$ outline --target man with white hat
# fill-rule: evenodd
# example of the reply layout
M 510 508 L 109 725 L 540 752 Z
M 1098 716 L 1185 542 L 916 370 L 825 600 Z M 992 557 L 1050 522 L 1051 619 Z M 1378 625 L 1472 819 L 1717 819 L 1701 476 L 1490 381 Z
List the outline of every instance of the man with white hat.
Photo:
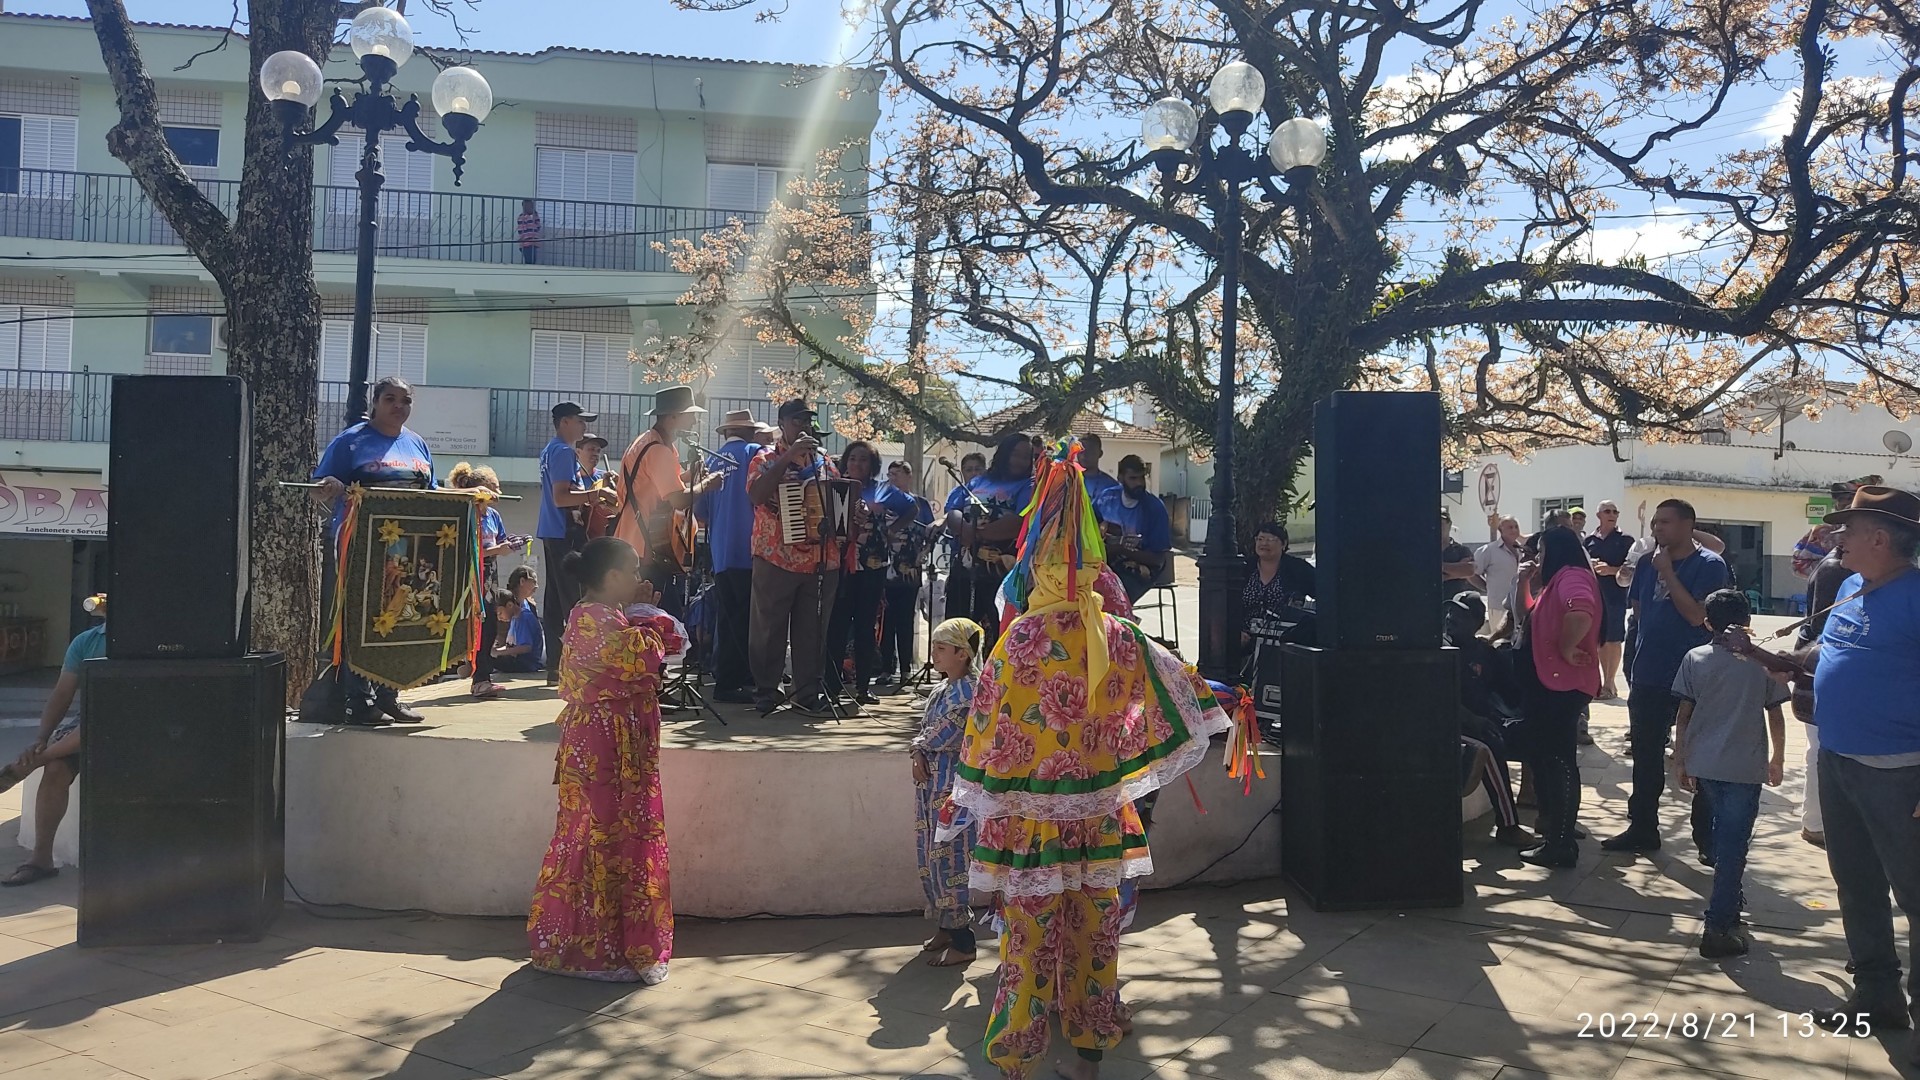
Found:
M 631 544 L 642 559 L 643 576 L 663 594 L 663 607 L 677 615 L 682 604 L 674 603 L 677 591 L 674 586 L 684 571 L 672 552 L 670 537 L 674 524 L 674 511 L 688 511 L 699 494 L 718 486 L 724 477 L 718 474 L 708 476 L 697 488 L 689 488 L 682 472 L 676 440 L 706 410 L 694 404 L 693 390 L 686 386 L 670 386 L 655 392 L 654 425 L 635 439 L 622 459 L 622 504 L 613 534 Z
M 748 409 L 729 411 L 715 430 L 725 441 L 706 463 L 710 472 L 725 475 L 720 486 L 701 495 L 695 505 L 696 516 L 707 526 L 718 611 L 718 627 L 714 655 L 715 701 L 749 705 L 753 700 L 753 679 L 747 660 L 752 594 L 753 569 L 751 545 L 755 511 L 748 495 L 748 465 L 767 449 L 760 438 L 776 430 L 756 420 Z

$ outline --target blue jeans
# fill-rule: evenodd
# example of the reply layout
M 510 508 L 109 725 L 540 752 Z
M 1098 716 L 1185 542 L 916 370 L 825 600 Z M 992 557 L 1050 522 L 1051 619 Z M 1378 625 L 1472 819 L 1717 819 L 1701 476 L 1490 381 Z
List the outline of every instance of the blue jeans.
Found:
M 1697 778 L 1697 788 L 1709 811 L 1702 823 L 1706 834 L 1699 839 L 1715 857 L 1715 871 L 1705 920 L 1708 931 L 1727 932 L 1738 922 L 1743 902 L 1743 876 L 1758 809 L 1761 785 Z
M 1907 916 L 1909 957 L 1916 951 L 1915 921 L 1920 918 L 1920 820 L 1913 815 L 1920 802 L 1920 766 L 1889 769 L 1875 768 L 1822 747 L 1818 759 L 1821 809 L 1824 820 L 1829 864 L 1835 883 L 1846 938 L 1855 973 L 1855 997 L 1874 1005 L 1901 1003 L 1901 960 L 1897 944 L 1892 906 L 1895 901 Z M 1920 998 L 1920 965 L 1909 965 L 1907 992 Z

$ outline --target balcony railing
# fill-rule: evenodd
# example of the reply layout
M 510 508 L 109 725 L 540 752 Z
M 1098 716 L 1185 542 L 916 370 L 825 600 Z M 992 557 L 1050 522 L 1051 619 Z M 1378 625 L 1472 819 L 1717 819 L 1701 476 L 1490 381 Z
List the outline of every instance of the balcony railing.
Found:
M 0 236 L 121 244 L 177 246 L 180 240 L 131 175 L 0 168 Z M 536 198 L 535 207 L 542 220 L 541 239 L 531 259 L 539 265 L 644 272 L 673 272 L 668 256 L 653 247 L 680 239 L 694 241 L 737 218 L 755 225 L 764 215 L 714 209 Z M 381 194 L 379 253 L 383 257 L 505 264 L 526 263 L 515 232 L 522 197 L 465 193 L 388 190 Z M 352 253 L 357 243 L 358 188 L 318 184 L 314 202 L 314 244 L 318 252 Z M 230 218 L 238 200 L 237 180 L 198 180 L 196 185 Z
M 0 439 L 101 443 L 108 441 L 112 376 L 106 373 L 0 370 Z

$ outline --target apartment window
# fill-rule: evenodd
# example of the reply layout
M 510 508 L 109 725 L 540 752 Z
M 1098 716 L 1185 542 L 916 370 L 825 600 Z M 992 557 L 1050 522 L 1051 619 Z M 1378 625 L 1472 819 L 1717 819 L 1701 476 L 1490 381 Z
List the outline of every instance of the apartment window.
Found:
M 149 354 L 212 357 L 215 331 L 215 318 L 209 314 L 167 313 L 150 316 Z
M 219 132 L 217 128 L 177 125 L 170 124 L 163 127 L 165 140 L 184 166 L 193 167 L 214 168 L 218 167 Z
M 0 115 L 0 193 L 35 197 L 64 196 L 71 192 L 71 178 L 67 176 L 50 177 L 47 173 L 71 173 L 76 169 L 77 121 L 73 116 Z
M 422 324 L 376 321 L 373 325 L 371 377 L 375 380 L 389 376 L 397 376 L 417 385 L 425 384 L 427 375 L 427 326 Z M 322 326 L 320 376 L 321 382 L 345 382 L 351 377 L 351 354 L 352 326 L 350 321 L 324 320 Z
M 780 169 L 766 165 L 713 163 L 708 165 L 708 206 L 713 209 L 762 214 L 785 194 L 786 176 Z
M 536 390 L 582 393 L 627 393 L 630 387 L 628 355 L 632 336 L 547 330 L 534 330 L 532 334 L 531 387 Z
M 1535 522 L 1522 524 L 1529 528 L 1537 528 L 1540 522 L 1544 521 L 1547 514 L 1571 510 L 1575 507 L 1585 507 L 1581 496 L 1566 496 L 1562 497 L 1540 499 L 1538 503 L 1538 512 Z
M 71 370 L 71 308 L 0 304 L 0 371 L 50 371 L 65 372 Z

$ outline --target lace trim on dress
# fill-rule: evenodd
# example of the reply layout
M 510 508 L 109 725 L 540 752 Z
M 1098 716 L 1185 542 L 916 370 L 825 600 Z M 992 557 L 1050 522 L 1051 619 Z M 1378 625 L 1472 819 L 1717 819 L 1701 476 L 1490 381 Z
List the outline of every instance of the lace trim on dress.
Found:
M 1028 869 L 1012 869 L 973 862 L 970 867 L 969 888 L 971 892 L 998 893 L 1010 898 L 1028 898 L 1058 895 L 1068 891 L 1118 888 L 1122 880 L 1148 876 L 1154 872 L 1151 856 L 1143 850 L 1122 860 L 1107 860 L 1096 863 L 1075 862 Z

